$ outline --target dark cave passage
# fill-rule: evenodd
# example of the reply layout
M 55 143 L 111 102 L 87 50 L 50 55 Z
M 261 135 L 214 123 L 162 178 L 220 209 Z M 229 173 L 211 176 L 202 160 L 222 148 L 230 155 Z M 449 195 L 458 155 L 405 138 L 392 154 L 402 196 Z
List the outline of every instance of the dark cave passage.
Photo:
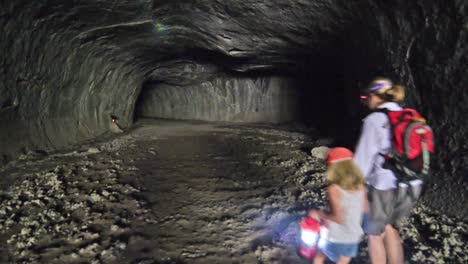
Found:
M 348 0 L 233 0 L 229 1 L 143 0 L 30 1 L 17 0 L 0 2 L 0 164 L 1 184 L 13 193 L 0 191 L 0 228 L 9 227 L 15 236 L 0 235 L 0 263 L 6 256 L 17 262 L 28 259 L 32 262 L 74 263 L 78 254 L 90 263 L 109 263 L 128 245 L 138 245 L 143 253 L 156 254 L 150 263 L 174 263 L 153 251 L 159 235 L 149 243 L 140 227 L 155 224 L 157 233 L 173 226 L 190 227 L 190 214 L 148 221 L 148 205 L 161 212 L 186 207 L 185 190 L 200 188 L 198 198 L 223 193 L 212 201 L 210 210 L 199 215 L 198 228 L 204 226 L 222 252 L 222 260 L 229 259 L 234 244 L 242 247 L 235 253 L 250 259 L 244 263 L 268 263 L 296 254 L 291 250 L 282 258 L 280 248 L 270 247 L 278 234 L 273 231 L 254 237 L 237 232 L 251 223 L 254 231 L 281 225 L 307 206 L 301 203 L 320 200 L 324 189 L 323 164 L 314 159 L 309 148 L 322 145 L 347 146 L 353 150 L 366 111 L 359 99 L 360 91 L 376 76 L 388 77 L 406 88 L 405 105 L 421 112 L 435 132 L 436 150 L 420 207 L 407 230 L 406 246 L 418 250 L 411 261 L 429 263 L 439 257 L 452 264 L 455 258 L 466 264 L 466 227 L 453 219 L 467 220 L 468 128 L 468 73 L 468 5 L 466 1 Z M 183 263 L 202 257 L 217 258 L 203 236 L 181 250 L 174 236 L 167 253 Z M 138 189 L 138 177 L 158 180 L 153 193 Z M 167 193 L 166 200 L 179 199 L 174 207 L 152 204 Z M 243 245 L 238 244 L 239 237 L 232 237 L 225 245 L 216 234 L 224 232 L 228 238 L 233 232 L 242 237 Z M 237 194 L 236 216 L 225 210 Z M 58 239 L 49 237 L 46 228 L 56 223 Z M 83 224 L 82 230 L 73 224 L 83 221 L 83 216 L 97 225 Z M 243 207 L 252 189 L 260 191 Z M 45 223 L 30 227 L 31 220 L 36 217 Z M 233 220 L 237 221 L 237 228 L 223 230 Z M 215 189 L 204 182 L 225 185 Z M 190 172 L 204 164 L 197 176 Z M 194 178 L 182 186 L 186 174 Z M 68 243 L 71 233 L 79 242 Z M 211 211 L 216 213 L 213 219 L 205 218 Z M 208 245 L 202 252 L 196 243 Z M 54 252 L 56 245 L 61 245 L 62 252 Z M 193 205 L 203 208 L 204 202 Z M 261 220 L 258 227 L 253 219 Z
M 468 6 L 463 0 L 446 3 L 439 1 L 393 1 L 371 0 L 355 1 L 333 0 L 321 1 L 257 0 L 224 2 L 220 1 L 74 1 L 61 4 L 54 1 L 39 2 L 21 0 L 1 2 L 0 7 L 0 27 L 4 33 L 0 42 L 0 122 L 0 159 L 4 164 L 24 154 L 53 151 L 104 135 L 124 132 L 130 129 L 139 117 L 145 117 L 249 123 L 300 123 L 318 130 L 321 136 L 335 138 L 335 144 L 353 148 L 364 113 L 359 101 L 359 93 L 374 76 L 386 76 L 407 88 L 406 105 L 420 110 L 437 133 L 436 138 L 437 152 L 435 157 L 433 175 L 429 180 L 425 198 L 433 207 L 465 219 L 468 213 L 464 202 L 468 196 L 465 177 L 468 173 L 466 133 L 468 106 L 466 65 L 468 61 Z M 112 116 L 119 118 L 117 123 L 112 122 Z
M 346 58 L 341 49 L 337 48 L 325 50 L 322 55 L 307 55 L 287 67 L 280 67 L 271 71 L 256 71 L 249 73 L 221 73 L 216 77 L 204 79 L 199 82 L 183 83 L 183 80 L 172 80 L 168 83 L 155 81 L 144 83 L 141 91 L 136 101 L 133 120 L 136 121 L 141 118 L 157 118 L 187 120 L 198 120 L 220 122 L 261 123 L 284 124 L 291 123 L 303 125 L 317 130 L 321 136 L 334 138 L 336 145 L 344 145 L 352 148 L 356 140 L 364 113 L 365 109 L 359 101 L 359 90 L 364 88 L 348 82 L 346 78 L 343 67 L 353 63 L 344 61 Z

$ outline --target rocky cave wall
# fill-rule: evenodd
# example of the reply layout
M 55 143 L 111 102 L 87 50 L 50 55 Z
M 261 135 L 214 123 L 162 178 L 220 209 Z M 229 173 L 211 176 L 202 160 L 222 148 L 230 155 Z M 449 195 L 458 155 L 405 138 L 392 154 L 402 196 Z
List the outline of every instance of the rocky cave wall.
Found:
M 19 0 L 0 2 L 0 27 L 2 31 L 0 66 L 0 150 L 5 161 L 24 151 L 64 146 L 97 136 L 110 130 L 112 116 L 118 117 L 120 126 L 124 128 L 131 126 L 137 101 L 144 84 L 157 83 L 169 86 L 198 85 L 229 72 L 250 72 L 262 77 L 271 69 L 297 77 L 315 75 L 321 64 L 340 75 L 342 82 L 320 88 L 350 95 L 348 107 L 356 121 L 357 94 L 374 75 L 387 75 L 408 88 L 408 105 L 418 107 L 427 118 L 435 130 L 438 150 L 434 167 L 435 171 L 429 182 L 425 197 L 433 206 L 467 219 L 468 211 L 466 207 L 468 166 L 467 119 L 464 115 L 468 112 L 467 79 L 468 8 L 466 1 L 402 1 L 365 0 L 351 1 L 338 0 L 320 1 L 260 0 L 228 1 L 207 0 L 175 1 L 32 1 Z M 313 61 L 314 67 L 307 69 L 306 60 Z M 336 90 L 336 85 L 342 84 L 341 90 Z
M 263 123 L 282 123 L 296 121 L 298 110 L 299 94 L 293 80 L 277 77 L 261 77 L 256 79 L 250 78 L 218 77 L 212 80 L 195 85 L 179 86 L 164 84 L 147 85 L 140 95 L 141 101 L 137 103 L 136 116 L 145 117 L 190 120 L 219 121 Z

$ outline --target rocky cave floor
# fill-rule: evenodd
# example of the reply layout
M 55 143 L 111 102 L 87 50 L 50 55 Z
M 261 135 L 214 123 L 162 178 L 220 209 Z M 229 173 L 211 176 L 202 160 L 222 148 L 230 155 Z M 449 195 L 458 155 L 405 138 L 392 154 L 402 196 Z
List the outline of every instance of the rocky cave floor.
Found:
M 310 149 L 325 144 L 327 140 L 316 137 L 316 133 L 304 129 L 254 125 L 242 125 L 154 120 L 140 120 L 133 129 L 119 136 L 87 142 L 66 150 L 51 152 L 31 152 L 0 168 L 0 263 L 289 263 L 310 263 L 297 255 L 297 240 L 298 222 L 305 214 L 307 208 L 325 206 L 324 162 L 310 155 Z M 443 215 L 420 203 L 401 231 L 408 263 L 468 263 L 468 223 Z M 367 248 L 364 240 L 353 263 L 368 263 Z

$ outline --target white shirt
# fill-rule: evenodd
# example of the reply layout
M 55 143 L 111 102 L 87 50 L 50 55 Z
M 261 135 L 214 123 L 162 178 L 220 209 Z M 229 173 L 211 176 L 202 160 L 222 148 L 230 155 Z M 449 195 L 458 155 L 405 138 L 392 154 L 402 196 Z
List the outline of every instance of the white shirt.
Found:
M 362 219 L 362 215 L 364 200 L 364 190 L 354 192 L 350 192 L 338 187 L 341 194 L 341 198 L 340 202 L 343 213 L 343 223 L 339 224 L 331 220 L 328 221 L 328 229 L 325 234 L 321 234 L 324 239 L 336 243 L 358 243 L 361 239 L 363 235 L 363 231 L 361 225 Z
M 361 134 L 355 153 L 354 161 L 355 161 L 362 171 L 368 184 L 379 190 L 388 190 L 396 188 L 396 177 L 392 171 L 381 167 L 386 159 L 381 154 L 387 154 L 391 148 L 391 134 L 389 120 L 385 113 L 379 112 L 375 112 L 368 115 L 363 121 L 363 125 Z M 378 108 L 385 108 L 391 111 L 397 111 L 402 110 L 402 107 L 396 103 L 392 102 L 387 102 L 380 105 Z M 414 180 L 409 183 L 412 185 L 418 185 L 423 182 L 420 180 Z M 400 187 L 407 187 L 405 183 L 400 183 Z

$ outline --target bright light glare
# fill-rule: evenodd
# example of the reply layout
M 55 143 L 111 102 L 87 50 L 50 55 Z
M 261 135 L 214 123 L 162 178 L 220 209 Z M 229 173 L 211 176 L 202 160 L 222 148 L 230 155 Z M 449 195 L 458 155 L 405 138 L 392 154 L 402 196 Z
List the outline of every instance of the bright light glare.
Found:
M 315 245 L 316 243 L 318 234 L 314 232 L 308 231 L 302 231 L 301 238 L 303 242 L 307 245 Z

